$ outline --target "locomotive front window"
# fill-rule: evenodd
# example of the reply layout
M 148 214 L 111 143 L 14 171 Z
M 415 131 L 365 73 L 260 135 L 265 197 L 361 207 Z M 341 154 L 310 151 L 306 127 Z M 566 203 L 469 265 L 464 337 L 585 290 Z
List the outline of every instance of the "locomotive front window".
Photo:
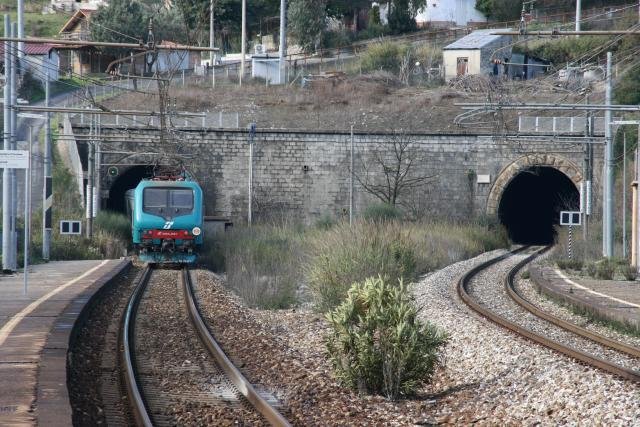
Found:
M 194 203 L 194 195 L 191 189 L 150 188 L 145 188 L 143 194 L 143 211 L 147 213 L 158 215 L 169 218 L 190 213 L 193 209 Z

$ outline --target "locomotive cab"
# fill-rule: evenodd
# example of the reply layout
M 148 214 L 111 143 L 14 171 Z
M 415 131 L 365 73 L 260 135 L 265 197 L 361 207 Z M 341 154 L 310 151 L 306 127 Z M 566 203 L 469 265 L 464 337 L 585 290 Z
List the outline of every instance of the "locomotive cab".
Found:
M 203 241 L 202 228 L 203 217 L 202 208 L 202 192 L 198 184 L 192 181 L 165 181 L 147 180 L 141 182 L 135 190 L 133 207 L 132 226 L 134 243 L 138 250 L 140 259 L 148 262 L 191 263 L 196 260 L 197 249 L 201 246 Z

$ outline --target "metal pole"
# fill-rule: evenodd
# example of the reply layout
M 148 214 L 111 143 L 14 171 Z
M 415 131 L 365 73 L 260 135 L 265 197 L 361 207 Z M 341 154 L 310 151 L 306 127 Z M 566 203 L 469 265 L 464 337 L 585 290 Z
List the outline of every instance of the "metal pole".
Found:
M 575 31 L 580 33 L 581 29 L 581 0 L 577 0 L 576 3 L 576 8 L 575 27 Z M 576 37 L 580 37 L 579 33 Z
M 44 172 L 43 205 L 43 237 L 42 256 L 44 260 L 50 260 L 50 249 L 52 230 L 52 161 L 51 138 L 51 133 L 50 112 L 46 113 L 45 127 L 44 154 L 43 158 Z M 49 75 L 47 70 L 45 86 L 45 106 L 49 108 L 50 100 L 50 88 Z
M 93 213 L 95 217 L 100 211 L 101 209 L 101 200 L 100 196 L 101 190 L 101 167 L 102 157 L 101 142 L 101 124 L 102 116 L 98 115 L 96 118 L 97 123 L 96 130 L 96 136 L 97 136 L 94 147 L 94 184 L 93 186 L 94 198 L 96 201 Z M 92 201 L 93 204 L 93 198 Z
M 623 187 L 622 196 L 623 199 L 622 204 L 623 207 L 622 212 L 622 258 L 626 259 L 627 255 L 626 242 L 627 244 L 626 231 L 627 228 L 626 223 L 626 208 L 627 210 L 626 201 L 626 193 L 627 189 L 626 184 L 626 131 L 623 135 L 623 178 L 622 189 Z
M 17 0 L 17 38 L 24 38 L 24 0 Z M 24 55 L 24 42 L 20 41 L 22 42 L 18 42 L 18 59 L 22 59 Z
M 10 47 L 11 57 L 11 104 L 10 120 L 11 130 L 11 150 L 17 149 L 17 112 L 13 107 L 17 105 L 17 77 L 16 73 L 18 65 L 17 62 L 17 42 L 13 42 Z M 11 169 L 11 222 L 10 226 L 11 238 L 11 249 L 10 254 L 11 270 L 17 270 L 17 233 L 16 229 L 17 209 L 17 188 L 16 169 Z M 12 23 L 12 35 L 17 35 L 17 23 Z
M 604 192 L 603 209 L 604 207 L 603 218 L 603 241 L 605 244 L 603 255 L 608 258 L 612 258 L 614 254 L 613 243 L 613 229 L 614 225 L 613 210 L 613 181 L 614 163 L 612 129 L 611 120 L 612 112 L 608 108 L 605 112 L 605 183 L 606 187 Z M 607 51 L 607 68 L 606 91 L 606 99 L 605 104 L 610 107 L 612 96 L 612 53 Z
M 280 11 L 280 35 L 279 58 L 279 84 L 284 84 L 283 78 L 283 71 L 285 66 L 286 46 L 286 0 L 281 0 Z
M 353 130 L 354 126 L 351 125 L 350 152 L 350 183 L 349 204 L 350 202 L 349 211 L 349 224 L 351 225 L 353 224 L 354 196 L 354 135 Z
M 246 44 L 246 0 L 242 0 L 242 22 L 241 29 L 242 33 L 241 38 L 241 61 L 239 79 L 239 86 L 243 86 L 242 85 L 245 69 Z
M 252 192 L 253 170 L 253 143 L 249 143 L 249 162 L 248 195 L 249 193 L 248 202 L 248 224 L 251 225 L 252 223 Z
M 24 178 L 25 186 L 24 209 L 24 256 L 23 254 L 24 262 L 24 273 L 23 294 L 27 296 L 28 286 L 28 270 L 29 248 L 30 225 L 31 217 L 30 200 L 31 202 L 31 182 L 30 178 L 31 172 L 31 159 L 33 139 L 32 132 L 32 125 L 29 128 L 29 154 L 28 167 L 25 171 L 25 180 Z
M 93 193 L 94 171 L 94 154 L 95 156 L 94 140 L 89 140 L 88 169 L 87 196 L 87 237 L 92 239 L 93 233 Z M 90 133 L 93 134 L 94 128 L 94 118 L 92 115 L 91 120 L 91 128 Z
M 11 234 L 10 230 L 11 218 L 10 213 L 11 201 L 10 184 L 11 176 L 9 168 L 3 168 L 3 198 L 2 202 L 3 214 L 3 223 L 2 246 L 3 261 L 2 265 L 3 271 L 11 271 L 11 266 L 10 260 L 11 256 Z M 4 150 L 9 150 L 11 146 L 10 111 L 11 95 L 11 74 L 10 69 L 11 65 L 10 56 L 10 42 L 4 42 L 5 83 L 4 90 L 4 97 L 3 114 L 4 112 L 3 126 Z M 4 14 L 4 26 L 5 36 L 10 36 L 10 23 L 9 16 Z
M 215 25 L 214 14 L 215 0 L 210 0 L 210 20 L 209 22 L 210 26 L 210 30 L 209 47 L 214 49 L 215 39 L 215 30 L 214 23 Z M 216 56 L 213 50 L 210 54 L 210 61 L 212 76 L 212 87 L 215 88 L 215 62 Z

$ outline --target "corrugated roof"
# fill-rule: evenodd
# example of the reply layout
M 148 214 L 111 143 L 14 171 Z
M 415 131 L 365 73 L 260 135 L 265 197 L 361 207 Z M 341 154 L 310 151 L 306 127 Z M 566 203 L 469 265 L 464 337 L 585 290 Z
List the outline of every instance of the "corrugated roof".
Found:
M 497 31 L 496 29 L 485 29 L 483 30 L 477 30 L 466 36 L 445 47 L 444 50 L 469 49 L 479 49 L 498 40 L 503 37 L 507 37 L 509 36 L 494 35 L 490 34 Z
M 53 44 L 31 43 L 25 43 L 24 51 L 26 55 L 47 55 L 53 48 Z M 4 62 L 4 41 L 0 45 L 0 62 Z

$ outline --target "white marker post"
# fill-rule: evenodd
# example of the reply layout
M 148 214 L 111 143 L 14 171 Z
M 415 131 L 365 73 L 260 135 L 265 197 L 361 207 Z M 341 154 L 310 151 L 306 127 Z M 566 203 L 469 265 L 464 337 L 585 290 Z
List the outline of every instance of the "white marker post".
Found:
M 572 226 L 581 226 L 582 211 L 562 211 L 560 214 L 560 225 L 565 225 L 569 227 L 568 242 L 568 255 L 569 259 L 572 259 Z
M 0 150 L 0 168 L 7 169 L 25 169 L 25 245 L 24 278 L 24 293 L 26 296 L 28 287 L 27 270 L 28 258 L 27 253 L 28 249 L 27 244 L 28 234 L 28 223 L 27 218 L 29 206 L 27 192 L 28 194 L 29 184 L 30 152 L 26 150 Z M 4 257 L 10 254 L 3 254 Z

